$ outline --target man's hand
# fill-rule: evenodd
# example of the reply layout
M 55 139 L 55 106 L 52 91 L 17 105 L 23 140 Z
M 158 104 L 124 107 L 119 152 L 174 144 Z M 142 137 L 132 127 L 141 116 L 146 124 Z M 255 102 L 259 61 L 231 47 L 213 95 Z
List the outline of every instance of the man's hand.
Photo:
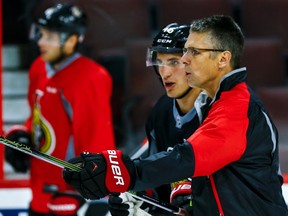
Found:
M 136 200 L 136 199 L 132 197 L 129 193 L 111 193 L 109 196 L 109 210 L 112 216 L 150 216 L 150 214 L 144 210 L 139 207 L 142 205 L 143 201 Z
M 170 195 L 170 203 L 173 205 L 184 209 L 186 213 L 185 215 L 190 215 L 190 214 L 192 211 L 192 189 L 191 184 L 192 182 L 187 180 L 183 180 L 178 182 L 172 183 L 172 191 Z
M 82 168 L 80 172 L 72 171 L 66 168 L 63 171 L 63 177 L 66 182 L 78 191 L 79 191 L 84 198 L 89 199 L 98 199 L 102 198 L 106 196 L 112 192 L 123 192 L 127 191 L 134 186 L 136 174 L 133 161 L 127 156 L 122 154 L 121 150 L 108 150 L 98 154 L 82 153 L 80 157 L 73 158 L 69 162 L 78 165 Z
M 14 169 L 17 172 L 26 173 L 30 166 L 30 159 L 28 155 L 19 151 L 9 147 L 5 147 L 5 158 L 6 160 Z M 30 147 L 32 147 L 32 141 L 31 134 L 25 126 L 21 125 L 15 125 L 13 126 L 7 130 L 4 136 L 8 139 L 19 143 L 24 144 Z

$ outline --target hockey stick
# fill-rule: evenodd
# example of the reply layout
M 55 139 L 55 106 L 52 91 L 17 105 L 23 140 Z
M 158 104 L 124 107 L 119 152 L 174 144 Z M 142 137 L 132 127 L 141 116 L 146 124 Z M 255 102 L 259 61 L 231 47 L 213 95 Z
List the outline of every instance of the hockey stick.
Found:
M 178 216 L 184 216 L 185 214 L 185 213 L 184 209 L 180 208 L 177 207 L 170 204 L 166 202 L 160 201 L 160 200 L 149 196 L 144 193 L 137 192 L 137 195 L 133 193 L 129 192 L 126 193 L 128 193 L 133 197 L 143 201 L 160 208 L 174 214 Z
M 43 153 L 39 151 L 35 150 L 28 146 L 14 141 L 9 140 L 2 136 L 0 136 L 0 143 L 7 146 L 27 154 L 54 165 L 59 167 L 62 168 L 67 168 L 73 171 L 79 172 L 81 169 L 80 167 L 63 160 Z M 184 215 L 183 210 L 183 209 L 176 207 L 170 204 L 148 196 L 142 193 L 137 194 L 137 195 L 130 192 L 126 192 L 128 193 L 135 198 L 146 202 L 174 214 L 179 215 L 179 216 Z
M 81 168 L 73 164 L 69 163 L 65 161 L 49 155 L 43 153 L 39 151 L 35 150 L 28 146 L 17 142 L 15 142 L 5 138 L 5 137 L 0 136 L 0 143 L 17 150 L 32 156 L 49 163 L 57 166 L 61 168 L 68 168 L 74 171 L 80 171 L 81 169 Z

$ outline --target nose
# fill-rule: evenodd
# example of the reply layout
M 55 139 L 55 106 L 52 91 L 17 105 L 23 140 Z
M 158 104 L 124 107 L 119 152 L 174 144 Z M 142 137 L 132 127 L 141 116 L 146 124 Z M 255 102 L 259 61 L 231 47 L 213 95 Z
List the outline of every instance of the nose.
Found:
M 170 67 L 166 66 L 160 66 L 159 68 L 159 72 L 162 79 L 164 80 L 171 76 L 172 72 L 171 74 L 172 71 Z
M 187 56 L 187 53 L 184 53 L 181 58 L 180 61 L 181 63 L 185 65 L 189 64 L 189 60 Z

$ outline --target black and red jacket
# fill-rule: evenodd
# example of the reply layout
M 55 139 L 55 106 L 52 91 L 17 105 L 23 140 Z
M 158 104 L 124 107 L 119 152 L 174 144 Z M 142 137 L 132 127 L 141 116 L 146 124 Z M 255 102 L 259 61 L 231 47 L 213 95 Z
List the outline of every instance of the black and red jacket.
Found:
M 181 114 L 178 109 L 176 99 L 168 97 L 165 93 L 157 102 L 153 108 L 147 121 L 146 126 L 146 130 L 147 138 L 149 143 L 148 156 L 163 151 L 168 151 L 174 147 L 177 143 L 181 143 L 185 141 L 199 126 L 199 121 L 198 116 L 194 107 L 190 109 L 187 113 Z M 154 196 L 156 196 L 163 201 L 170 202 L 171 187 L 170 183 L 165 185 L 162 185 L 154 190 Z
M 183 143 L 176 145 L 171 152 L 161 152 L 144 159 L 135 160 L 137 172 L 137 179 L 133 191 L 142 190 L 146 188 L 153 188 L 161 185 L 193 176 L 193 214 L 199 216 L 233 215 L 240 216 L 288 215 L 287 206 L 282 195 L 281 187 L 283 182 L 279 167 L 278 138 L 278 132 L 268 113 L 259 99 L 245 82 L 247 73 L 245 68 L 240 68 L 229 73 L 224 76 L 215 97 L 211 100 L 207 99 L 206 104 L 196 102 L 195 106 L 201 121 L 200 127 Z

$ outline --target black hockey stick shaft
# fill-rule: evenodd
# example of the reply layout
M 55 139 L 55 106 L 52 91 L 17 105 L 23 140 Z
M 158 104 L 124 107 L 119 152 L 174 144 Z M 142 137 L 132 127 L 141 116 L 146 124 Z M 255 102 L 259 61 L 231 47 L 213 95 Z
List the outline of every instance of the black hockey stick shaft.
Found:
M 43 153 L 32 148 L 24 144 L 19 143 L 14 141 L 12 141 L 2 136 L 0 136 L 0 143 L 17 150 L 37 158 L 59 167 L 62 168 L 67 168 L 74 171 L 78 172 L 82 169 L 80 167 L 63 160 Z M 137 195 L 130 192 L 126 192 L 128 193 L 134 197 L 156 206 L 177 215 L 184 215 L 182 209 L 171 205 L 169 203 L 163 202 L 155 198 L 150 197 L 142 193 L 138 194 L 137 192 Z
M 149 196 L 144 193 L 137 192 L 137 194 L 136 194 L 129 192 L 128 192 L 131 196 L 138 199 L 153 205 L 154 206 L 158 207 L 169 212 L 179 216 L 184 216 L 185 214 L 185 213 L 184 209 L 180 208 L 177 207 L 170 204 L 166 202 L 164 202 L 160 200 Z
M 5 138 L 5 137 L 0 136 L 0 143 L 17 150 L 42 160 L 57 166 L 61 168 L 68 168 L 74 171 L 80 171 L 81 169 L 81 168 L 75 165 L 65 161 L 49 155 L 43 153 L 39 151 L 35 150 L 28 146 Z

